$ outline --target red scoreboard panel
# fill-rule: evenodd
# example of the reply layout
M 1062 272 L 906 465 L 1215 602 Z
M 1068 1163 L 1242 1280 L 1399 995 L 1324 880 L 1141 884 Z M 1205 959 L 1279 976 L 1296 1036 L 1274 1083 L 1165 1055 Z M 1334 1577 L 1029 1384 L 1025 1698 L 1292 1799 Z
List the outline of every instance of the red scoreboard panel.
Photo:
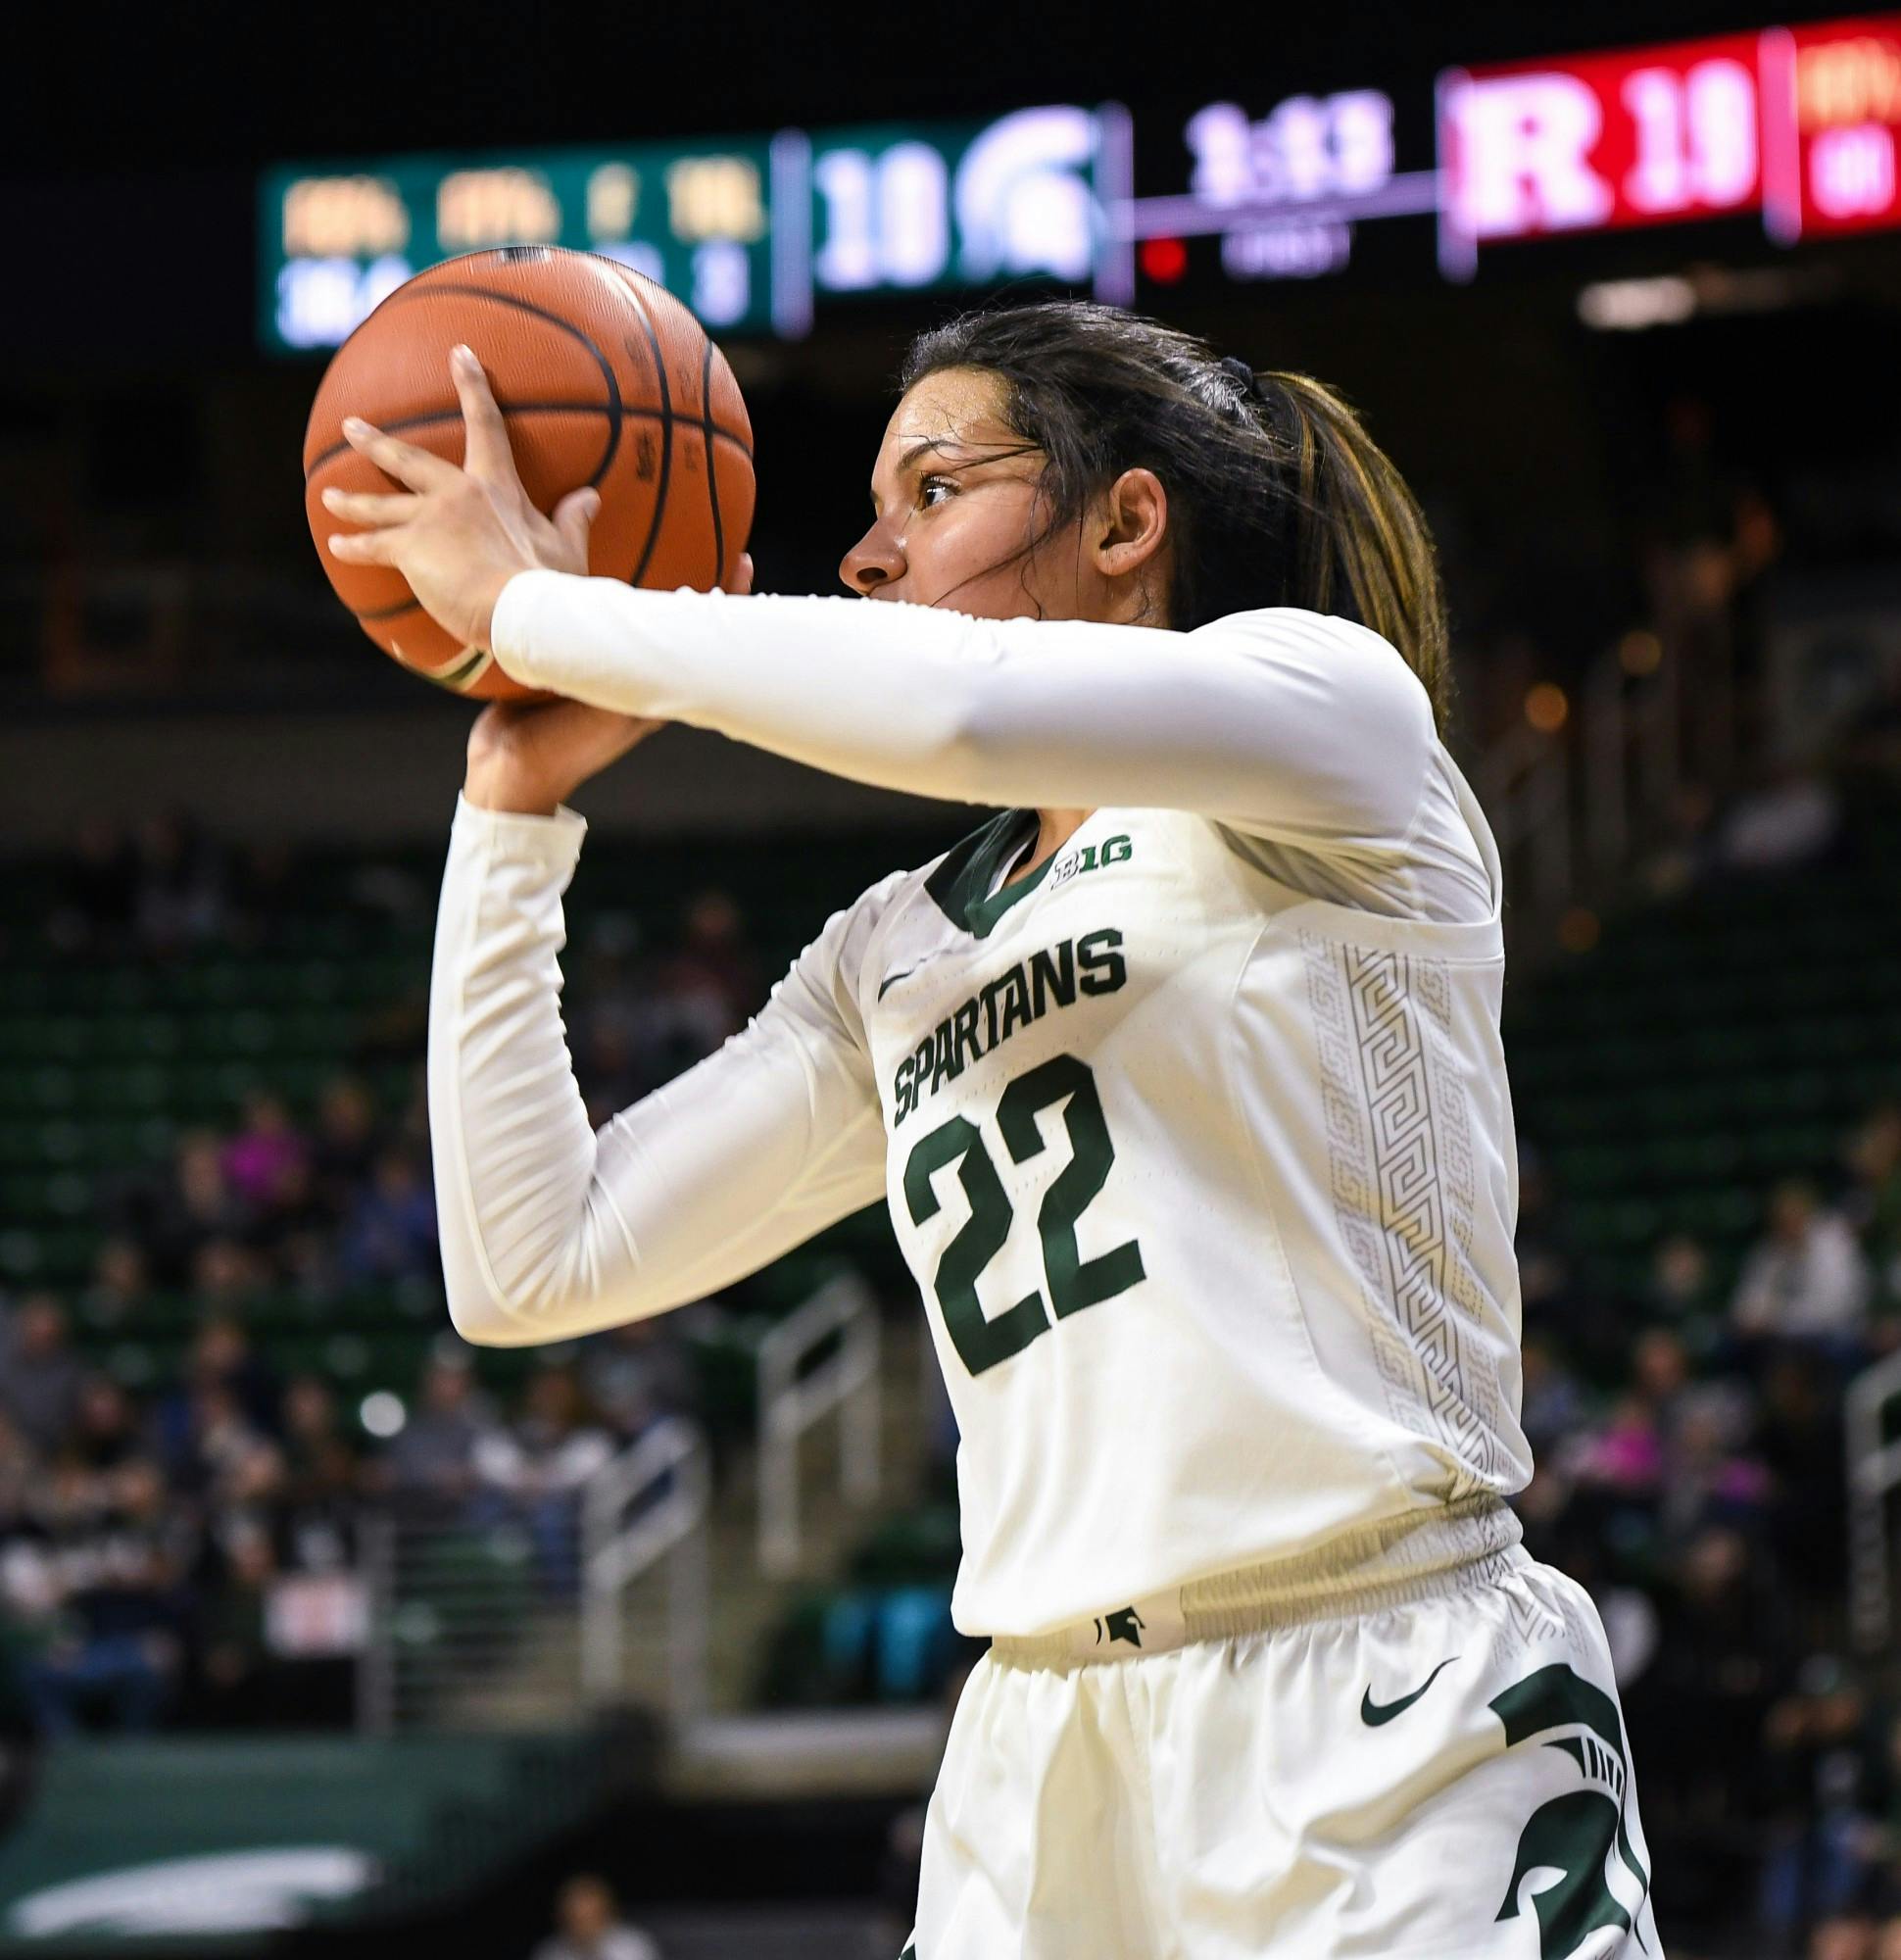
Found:
M 1901 16 L 1892 15 L 1825 25 L 1800 25 L 1765 35 L 1765 121 L 1778 136 L 1777 166 L 1765 185 L 1766 217 L 1772 235 L 1786 243 L 1807 234 L 1831 234 L 1901 223 L 1901 192 L 1897 188 L 1897 148 L 1901 146 Z
M 1758 213 L 1778 240 L 1901 223 L 1894 156 L 1901 131 L 1901 14 L 1569 58 L 1445 73 L 1438 82 L 1441 265 L 1453 276 L 1470 276 L 1481 245 L 1511 239 Z

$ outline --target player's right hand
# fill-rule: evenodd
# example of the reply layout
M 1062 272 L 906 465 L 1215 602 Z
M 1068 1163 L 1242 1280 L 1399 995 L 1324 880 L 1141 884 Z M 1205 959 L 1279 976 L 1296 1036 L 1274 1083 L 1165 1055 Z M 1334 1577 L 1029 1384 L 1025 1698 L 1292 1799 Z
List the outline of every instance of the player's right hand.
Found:
M 469 804 L 497 810 L 549 816 L 583 783 L 612 763 L 663 724 L 565 700 L 536 703 L 491 703 L 478 717 L 469 735 L 463 796 Z

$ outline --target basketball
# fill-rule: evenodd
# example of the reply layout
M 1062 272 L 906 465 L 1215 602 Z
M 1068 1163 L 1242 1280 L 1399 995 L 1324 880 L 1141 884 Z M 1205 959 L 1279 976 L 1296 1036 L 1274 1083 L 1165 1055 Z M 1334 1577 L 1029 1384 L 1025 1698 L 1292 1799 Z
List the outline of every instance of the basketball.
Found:
M 570 491 L 592 485 L 602 500 L 590 536 L 590 572 L 642 586 L 708 590 L 735 577 L 756 503 L 752 428 L 744 401 L 728 364 L 687 307 L 651 279 L 592 253 L 536 246 L 478 252 L 431 267 L 393 291 L 337 350 L 317 392 L 304 443 L 306 514 L 332 587 L 372 640 L 405 666 L 453 691 L 488 700 L 539 698 L 502 673 L 489 653 L 462 646 L 424 612 L 400 573 L 386 566 L 340 563 L 326 539 L 350 528 L 323 508 L 323 491 L 381 492 L 398 487 L 343 439 L 342 420 L 353 415 L 453 463 L 463 460 L 463 422 L 450 371 L 451 350 L 465 342 L 485 367 L 527 496 L 546 514 Z

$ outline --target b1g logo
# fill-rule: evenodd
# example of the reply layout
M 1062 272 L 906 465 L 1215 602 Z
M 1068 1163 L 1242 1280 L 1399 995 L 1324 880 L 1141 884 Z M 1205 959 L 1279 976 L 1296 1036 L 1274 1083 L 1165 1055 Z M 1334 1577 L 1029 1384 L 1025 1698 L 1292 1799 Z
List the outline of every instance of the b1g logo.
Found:
M 1099 845 L 1086 845 L 1058 858 L 1052 863 L 1048 877 L 1048 889 L 1056 889 L 1084 873 L 1127 861 L 1133 857 L 1132 839 L 1127 834 L 1117 834 L 1106 839 Z
M 1578 1765 L 1580 1788 L 1541 1804 L 1522 1831 L 1510 1883 L 1495 1921 L 1519 1917 L 1524 1884 L 1535 1872 L 1558 1874 L 1530 1896 L 1538 1923 L 1540 1960 L 1562 1960 L 1578 1951 L 1593 1933 L 1608 1927 L 1629 1933 L 1648 1891 L 1648 1876 L 1631 1844 L 1624 1813 L 1629 1775 L 1621 1719 L 1614 1700 L 1564 1663 L 1553 1663 L 1519 1682 L 1488 1703 L 1505 1728 L 1507 1749 L 1543 1735 L 1544 1746 L 1564 1751 Z M 1612 1875 L 1634 1877 L 1638 1890 L 1634 1906 L 1627 1907 L 1610 1888 Z

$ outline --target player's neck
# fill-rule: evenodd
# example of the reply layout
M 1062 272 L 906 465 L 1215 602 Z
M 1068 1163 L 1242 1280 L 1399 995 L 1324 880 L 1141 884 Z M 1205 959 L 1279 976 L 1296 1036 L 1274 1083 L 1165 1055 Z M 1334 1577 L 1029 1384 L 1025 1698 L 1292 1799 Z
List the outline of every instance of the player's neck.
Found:
M 1039 809 L 1039 831 L 1032 850 L 1010 872 L 1004 881 L 1005 886 L 1033 872 L 1065 844 L 1094 811 L 1086 809 Z

